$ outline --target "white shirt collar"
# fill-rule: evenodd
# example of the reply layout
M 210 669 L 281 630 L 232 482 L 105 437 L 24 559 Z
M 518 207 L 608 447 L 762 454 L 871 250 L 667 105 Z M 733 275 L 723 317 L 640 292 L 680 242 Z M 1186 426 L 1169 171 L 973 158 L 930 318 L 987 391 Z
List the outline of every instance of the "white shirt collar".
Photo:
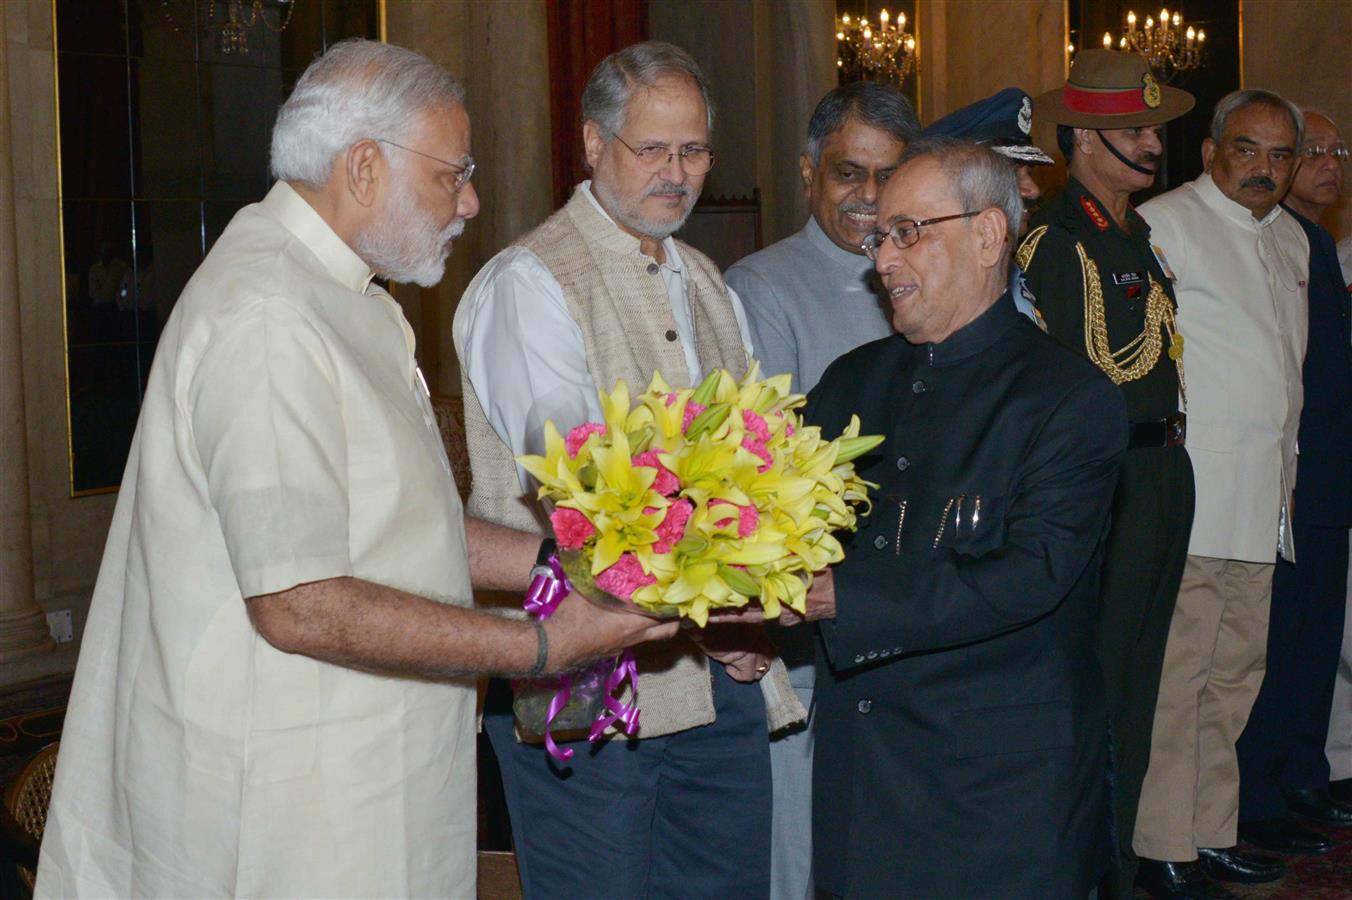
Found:
M 334 279 L 344 286 L 359 293 L 365 293 L 374 275 L 370 268 L 336 233 L 311 205 L 285 181 L 277 181 L 259 205 L 310 250 Z
M 682 261 L 673 238 L 669 236 L 662 241 L 666 259 L 662 265 L 674 272 L 680 273 L 682 269 Z M 618 229 L 618 225 L 611 216 L 598 201 L 591 189 L 592 180 L 586 179 L 577 187 L 592 205 L 604 218 Z

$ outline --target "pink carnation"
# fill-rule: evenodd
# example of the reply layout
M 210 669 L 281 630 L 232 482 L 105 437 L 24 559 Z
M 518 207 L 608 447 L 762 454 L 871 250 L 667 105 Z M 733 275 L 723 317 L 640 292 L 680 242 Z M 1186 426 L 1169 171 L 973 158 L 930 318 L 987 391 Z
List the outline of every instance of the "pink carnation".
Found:
M 760 440 L 751 434 L 747 434 L 743 439 L 741 446 L 763 460 L 762 465 L 758 467 L 758 472 L 764 472 L 770 469 L 774 461 L 765 444 Z
M 656 577 L 643 572 L 642 567 L 637 557 L 631 553 L 624 553 L 615 564 L 596 575 L 596 583 L 599 588 L 612 595 L 624 599 L 629 599 L 636 590 L 642 587 L 656 583 Z
M 752 410 L 744 409 L 741 413 L 746 430 L 752 434 L 762 442 L 768 442 L 770 438 L 770 431 L 768 425 L 762 416 Z
M 688 401 L 684 411 L 682 430 L 687 431 L 695 418 L 706 410 L 706 406 L 692 401 Z
M 559 547 L 565 550 L 580 550 L 589 538 L 596 533 L 595 527 L 583 513 L 572 508 L 560 507 L 551 512 L 550 519 Z
M 723 504 L 733 506 L 737 509 L 738 537 L 743 538 L 747 537 L 754 533 L 759 523 L 759 512 L 754 505 L 739 506 L 720 499 L 710 501 L 711 506 Z M 716 527 L 723 527 L 734 522 L 734 517 L 730 515 L 714 522 Z
M 669 553 L 677 542 L 683 538 L 688 521 L 693 511 L 693 507 L 689 500 L 681 499 L 670 505 L 664 518 L 655 530 L 659 540 L 652 549 L 657 553 Z
M 578 426 L 569 431 L 565 438 L 565 445 L 570 457 L 575 457 L 582 446 L 592 434 L 606 434 L 607 429 L 604 424 L 588 422 Z
M 676 475 L 667 468 L 660 462 L 658 451 L 650 450 L 634 457 L 632 463 L 636 466 L 644 466 L 658 469 L 658 474 L 653 484 L 653 489 L 658 493 L 664 496 L 672 496 L 680 490 L 680 483 Z

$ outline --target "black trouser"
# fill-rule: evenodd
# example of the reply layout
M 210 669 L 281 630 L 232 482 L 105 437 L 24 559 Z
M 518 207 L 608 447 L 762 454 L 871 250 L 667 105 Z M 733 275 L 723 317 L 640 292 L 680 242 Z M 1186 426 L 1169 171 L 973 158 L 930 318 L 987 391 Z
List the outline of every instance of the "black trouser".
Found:
M 1141 787 L 1149 763 L 1151 734 L 1165 648 L 1190 538 L 1195 496 L 1191 463 L 1183 447 L 1129 450 L 1125 457 L 1114 501 L 1102 575 L 1099 641 L 1113 741 L 1113 775 L 1116 848 L 1113 866 L 1104 882 L 1103 896 L 1112 900 L 1132 897 L 1136 860 L 1131 845 Z
M 1347 592 L 1348 528 L 1307 526 L 1297 521 L 1294 531 L 1297 564 L 1279 560 L 1274 574 L 1265 678 L 1247 724 L 1237 745 L 1240 774 L 1240 821 L 1254 821 L 1288 815 L 1285 796 L 1295 790 L 1326 788 L 1330 772 L 1325 750 L 1334 684 L 1340 657 Z

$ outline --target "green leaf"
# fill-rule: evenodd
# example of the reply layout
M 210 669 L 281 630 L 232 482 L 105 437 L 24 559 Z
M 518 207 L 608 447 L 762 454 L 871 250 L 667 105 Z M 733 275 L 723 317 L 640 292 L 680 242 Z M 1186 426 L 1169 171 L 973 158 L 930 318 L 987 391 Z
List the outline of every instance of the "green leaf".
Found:
M 760 592 L 760 586 L 757 580 L 746 572 L 735 567 L 720 563 L 717 571 L 720 578 L 735 592 L 751 597 L 757 596 Z
M 687 402 L 694 402 L 706 406 L 713 400 L 722 372 L 718 368 L 709 373 L 701 384 L 695 390 Z

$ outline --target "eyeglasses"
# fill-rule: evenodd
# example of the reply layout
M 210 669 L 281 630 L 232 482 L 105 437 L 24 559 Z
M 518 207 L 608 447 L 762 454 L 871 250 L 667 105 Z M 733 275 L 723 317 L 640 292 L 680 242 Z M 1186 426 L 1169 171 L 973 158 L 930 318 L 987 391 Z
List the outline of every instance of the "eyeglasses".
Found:
M 612 136 L 635 155 L 642 170 L 654 175 L 672 162 L 673 158 L 680 157 L 681 167 L 686 174 L 694 176 L 703 175 L 711 169 L 714 162 L 714 153 L 709 147 L 695 146 L 687 146 L 678 151 L 671 151 L 666 145 L 646 145 L 635 149 L 612 131 Z
M 1330 145 L 1318 144 L 1307 144 L 1300 151 L 1302 156 L 1307 159 L 1314 160 L 1322 156 L 1327 155 L 1340 162 L 1348 161 L 1350 155 L 1348 146 L 1341 141 Z
M 884 240 L 889 237 L 898 249 L 909 248 L 918 242 L 922 227 L 953 220 L 969 218 L 979 214 L 983 210 L 976 210 L 963 213 L 931 218 L 919 221 L 905 218 L 894 220 L 886 230 L 875 231 L 866 238 L 861 248 L 869 259 L 876 261 L 878 252 Z
M 466 163 L 458 164 L 442 159 L 385 139 L 374 139 L 379 143 L 386 144 L 445 165 L 455 171 L 456 178 L 454 187 L 456 191 L 462 190 L 470 180 L 477 165 L 471 156 Z

